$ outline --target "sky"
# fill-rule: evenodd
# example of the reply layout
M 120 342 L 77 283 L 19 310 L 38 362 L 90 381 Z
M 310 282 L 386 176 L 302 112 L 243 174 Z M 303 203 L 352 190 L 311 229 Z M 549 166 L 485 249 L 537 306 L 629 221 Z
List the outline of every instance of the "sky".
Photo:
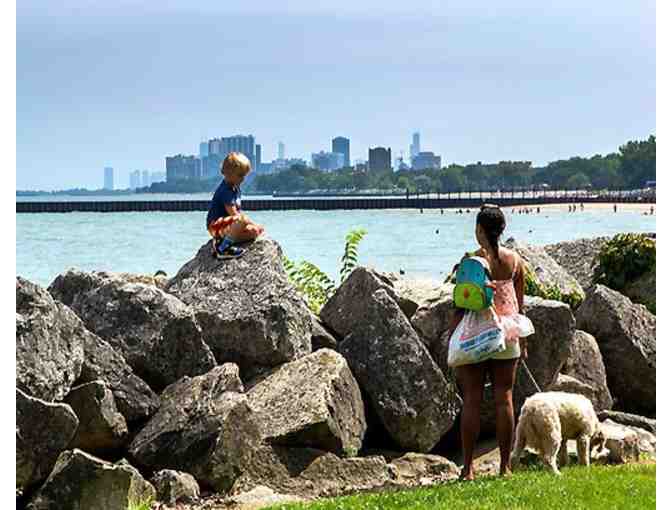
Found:
M 115 187 L 128 187 L 128 174 L 134 170 L 164 171 L 166 155 L 198 153 L 198 142 L 217 137 L 251 133 L 262 146 L 262 161 L 277 158 L 277 141 L 285 142 L 287 156 L 309 159 L 311 153 L 330 149 L 332 137 L 345 136 L 351 140 L 351 160 L 366 159 L 368 147 L 391 147 L 393 157 L 408 156 L 413 131 L 421 132 L 421 148 L 442 155 L 442 164 L 527 160 L 538 166 L 557 159 L 615 152 L 625 141 L 647 138 L 656 128 L 655 2 L 511 0 L 431 1 L 396 2 L 389 0 L 322 2 L 291 0 L 284 2 L 118 0 L 104 7 L 94 0 L 23 0 L 17 3 L 17 170 L 16 189 L 102 188 L 104 166 L 115 168 Z

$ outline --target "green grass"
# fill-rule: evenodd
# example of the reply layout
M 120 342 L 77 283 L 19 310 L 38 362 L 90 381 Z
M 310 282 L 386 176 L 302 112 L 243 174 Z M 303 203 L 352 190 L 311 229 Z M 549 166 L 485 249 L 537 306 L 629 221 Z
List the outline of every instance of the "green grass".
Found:
M 561 477 L 555 477 L 549 472 L 534 466 L 514 474 L 509 480 L 492 477 L 478 479 L 474 482 L 454 482 L 422 489 L 363 494 L 324 500 L 306 504 L 294 504 L 271 507 L 275 510 L 319 510 L 434 509 L 458 510 L 463 509 L 503 509 L 510 510 L 534 508 L 546 510 L 559 509 L 564 510 L 587 509 L 654 509 L 656 505 L 656 464 L 634 464 L 619 466 L 592 466 L 588 469 L 578 466 L 563 468 Z

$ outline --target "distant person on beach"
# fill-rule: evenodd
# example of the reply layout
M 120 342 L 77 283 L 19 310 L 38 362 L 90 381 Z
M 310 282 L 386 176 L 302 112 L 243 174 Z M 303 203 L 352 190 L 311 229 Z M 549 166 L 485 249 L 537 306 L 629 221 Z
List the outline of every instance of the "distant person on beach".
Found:
M 519 359 L 527 358 L 526 336 L 535 331 L 532 322 L 522 314 L 524 295 L 524 262 L 516 252 L 500 246 L 500 239 L 506 226 L 506 220 L 503 212 L 498 206 L 485 204 L 477 215 L 475 236 L 480 247 L 474 254 L 487 260 L 492 281 L 488 285 L 494 289 L 493 307 L 506 336 L 506 350 L 491 355 L 483 361 L 459 366 L 455 368 L 464 403 L 462 409 L 460 426 L 464 463 L 460 478 L 471 481 L 474 477 L 473 454 L 480 427 L 480 409 L 487 373 L 493 385 L 496 411 L 496 433 L 500 451 L 500 475 L 506 476 L 511 473 L 510 458 L 513 444 L 514 426 L 513 389 Z M 453 332 L 465 314 L 463 309 L 458 309 L 450 328 Z
M 617 206 L 615 203 L 613 206 L 613 212 L 616 213 L 617 211 Z
M 253 240 L 264 232 L 264 227 L 255 223 L 248 217 L 241 212 L 241 193 L 240 186 L 251 170 L 250 160 L 244 154 L 237 152 L 230 152 L 223 161 L 220 169 L 223 179 L 213 195 L 207 216 L 206 227 L 212 238 L 213 253 L 217 258 L 224 259 L 236 258 L 242 255 L 243 249 L 235 245 L 236 243 Z

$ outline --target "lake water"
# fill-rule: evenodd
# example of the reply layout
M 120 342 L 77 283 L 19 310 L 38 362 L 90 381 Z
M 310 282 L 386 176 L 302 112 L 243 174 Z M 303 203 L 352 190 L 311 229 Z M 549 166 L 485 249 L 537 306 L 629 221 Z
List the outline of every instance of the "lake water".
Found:
M 65 214 L 16 214 L 17 274 L 45 286 L 70 266 L 85 270 L 110 270 L 152 274 L 160 268 L 172 275 L 189 260 L 206 240 L 205 212 L 69 213 Z M 440 281 L 466 251 L 474 249 L 475 212 L 459 215 L 453 211 L 425 210 L 423 214 L 416 210 L 348 210 L 344 211 L 272 211 L 251 213 L 252 218 L 266 226 L 267 234 L 279 242 L 285 254 L 293 260 L 305 259 L 313 262 L 333 277 L 337 278 L 346 233 L 353 228 L 364 228 L 368 232 L 360 245 L 360 263 L 385 271 L 405 271 L 407 275 Z M 506 210 L 508 225 L 503 238 L 511 236 L 531 244 L 548 244 L 566 240 L 627 232 L 655 232 L 655 216 L 644 216 L 641 211 L 594 209 L 568 214 L 566 208 L 543 208 L 541 214 L 519 215 Z

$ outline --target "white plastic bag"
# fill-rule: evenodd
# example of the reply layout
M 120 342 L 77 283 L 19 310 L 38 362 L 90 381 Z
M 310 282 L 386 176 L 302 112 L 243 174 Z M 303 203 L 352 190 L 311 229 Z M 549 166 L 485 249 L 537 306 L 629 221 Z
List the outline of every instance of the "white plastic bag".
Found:
M 478 312 L 467 310 L 462 319 L 451 336 L 449 342 L 448 365 L 452 367 L 480 362 L 493 354 L 506 350 L 506 345 L 505 341 L 506 335 L 499 318 L 492 307 Z

